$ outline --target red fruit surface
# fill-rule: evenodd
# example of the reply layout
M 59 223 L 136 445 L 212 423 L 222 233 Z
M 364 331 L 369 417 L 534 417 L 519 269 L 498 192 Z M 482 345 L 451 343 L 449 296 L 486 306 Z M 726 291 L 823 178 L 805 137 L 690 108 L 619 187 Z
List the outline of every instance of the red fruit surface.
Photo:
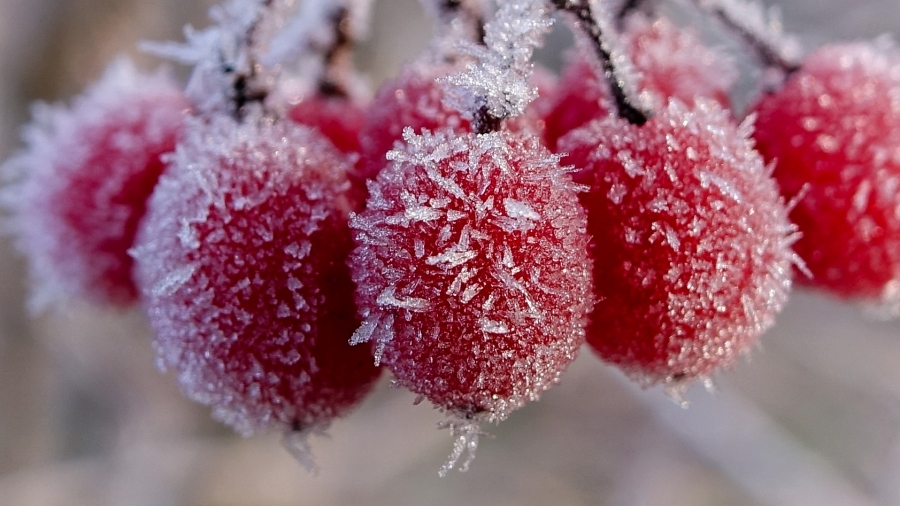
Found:
M 643 101 L 653 110 L 662 109 L 670 98 L 676 98 L 689 105 L 698 97 L 715 100 L 723 106 L 729 105 L 729 91 L 737 77 L 737 71 L 732 61 L 722 54 L 705 46 L 696 33 L 680 28 L 666 18 L 650 19 L 641 14 L 633 14 L 626 19 L 625 31 L 622 36 L 623 47 L 630 57 L 635 74 L 631 80 L 641 94 Z M 609 89 L 594 55 L 577 54 L 569 63 L 563 72 L 551 112 L 545 116 L 545 140 L 550 149 L 555 149 L 558 139 L 570 131 L 592 120 L 606 116 L 615 109 Z
M 446 95 L 444 87 L 436 81 L 454 70 L 454 66 L 419 63 L 404 66 L 396 78 L 382 85 L 367 112 L 360 135 L 361 153 L 361 170 L 364 178 L 373 179 L 388 163 L 385 155 L 393 148 L 395 143 L 403 140 L 403 129 L 409 126 L 417 135 L 424 129 L 431 131 L 447 128 L 462 134 L 471 131 L 470 123 L 457 111 L 443 104 Z
M 365 113 L 364 107 L 352 100 L 341 96 L 327 96 L 320 94 L 314 94 L 291 106 L 289 117 L 297 123 L 316 128 L 341 151 L 345 153 L 356 153 L 360 152 L 359 133 L 363 124 Z
M 674 100 L 641 128 L 612 117 L 595 121 L 561 139 L 560 148 L 571 154 L 562 160 L 581 169 L 574 179 L 591 189 L 579 196 L 588 216 L 596 302 L 587 331 L 587 341 L 599 355 L 645 385 L 662 382 L 676 384 L 706 376 L 734 362 L 738 355 L 752 347 L 782 308 L 790 288 L 792 228 L 773 179 L 749 140 L 750 125 L 734 126 L 729 114 L 711 102 L 699 102 L 693 110 Z
M 500 420 L 551 386 L 576 355 L 584 337 L 585 317 L 592 303 L 585 219 L 569 175 L 535 137 L 506 131 L 483 134 L 462 134 L 447 129 L 418 137 L 409 132 L 405 149 L 390 152 L 393 162 L 369 185 L 370 197 L 365 211 L 350 220 L 358 246 L 350 259 L 363 324 L 353 337 L 355 342 L 374 341 L 381 350 L 381 361 L 391 369 L 399 384 L 430 399 L 437 406 L 468 419 Z
M 133 279 L 133 260 L 126 252 L 132 245 L 138 224 L 145 212 L 146 203 L 164 166 L 161 156 L 174 150 L 189 104 L 176 84 L 163 74 L 148 75 L 138 72 L 129 62 L 122 60 L 110 66 L 102 78 L 67 108 L 43 105 L 36 109 L 35 121 L 25 129 L 26 150 L 6 164 L 7 169 L 16 172 L 17 182 L 4 191 L 13 213 L 12 219 L 19 245 L 29 259 L 34 291 L 32 303 L 36 310 L 77 297 L 94 303 L 126 306 L 136 301 L 138 292 Z
M 275 123 L 250 117 L 241 126 L 226 118 L 214 118 L 207 125 L 199 120 L 189 123 L 189 135 L 179 147 L 153 195 L 134 253 L 150 319 L 155 332 L 160 367 L 176 371 L 184 393 L 194 400 L 213 407 L 214 416 L 245 435 L 265 430 L 320 426 L 348 410 L 368 392 L 378 374 L 370 347 L 350 347 L 348 341 L 358 324 L 353 298 L 354 288 L 345 260 L 352 246 L 347 219 L 352 204 L 347 200 L 349 162 L 315 130 L 288 122 Z
M 794 247 L 812 274 L 812 278 L 800 276 L 801 281 L 843 297 L 851 297 L 895 306 L 900 300 L 900 130 L 900 53 L 894 48 L 880 48 L 873 44 L 858 43 L 823 47 L 805 59 L 800 69 L 789 78 L 782 89 L 763 97 L 755 108 L 758 117 L 755 137 L 758 148 L 765 158 L 776 162 L 774 174 L 786 199 L 801 197 L 789 215 L 798 226 L 802 235 Z

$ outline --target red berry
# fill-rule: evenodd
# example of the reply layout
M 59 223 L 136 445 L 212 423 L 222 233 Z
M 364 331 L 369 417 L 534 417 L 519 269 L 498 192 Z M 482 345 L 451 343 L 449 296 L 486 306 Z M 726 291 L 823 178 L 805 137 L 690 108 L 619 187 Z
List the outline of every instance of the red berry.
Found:
M 437 406 L 468 419 L 499 421 L 555 383 L 563 369 L 573 360 L 583 340 L 585 316 L 592 303 L 584 217 L 569 175 L 534 137 L 504 131 L 478 135 L 462 134 L 446 129 L 434 134 L 414 135 L 408 130 L 406 148 L 390 152 L 393 162 L 369 185 L 370 195 L 366 210 L 350 221 L 358 246 L 349 260 L 358 289 L 357 299 L 364 322 L 354 337 L 354 341 L 374 341 L 381 350 L 381 361 L 391 369 L 399 384 L 430 399 Z
M 758 117 L 755 137 L 758 148 L 765 158 L 776 162 L 774 174 L 786 199 L 800 198 L 789 216 L 802 232 L 795 248 L 812 274 L 812 278 L 800 276 L 801 281 L 839 295 L 895 305 L 900 301 L 900 152 L 900 57 L 896 50 L 859 43 L 823 47 L 808 57 L 780 90 L 764 96 L 756 107 Z
M 348 161 L 317 131 L 288 122 L 275 123 L 250 117 L 241 126 L 224 117 L 190 123 L 190 136 L 180 145 L 154 194 L 134 252 L 162 367 L 176 370 L 186 395 L 214 408 L 214 416 L 245 434 L 271 429 L 320 426 L 348 410 L 366 394 L 378 375 L 369 347 L 351 348 L 348 341 L 358 323 L 353 297 L 354 289 L 345 260 L 352 246 L 348 221 Z
M 729 90 L 736 79 L 737 72 L 732 61 L 705 46 L 694 32 L 681 29 L 664 17 L 652 21 L 642 15 L 636 14 L 626 18 L 626 28 L 623 34 L 623 45 L 633 63 L 633 68 L 636 72 L 634 83 L 652 110 L 661 109 L 670 97 L 692 105 L 697 97 L 714 100 L 724 106 L 729 105 Z M 551 112 L 546 117 L 545 141 L 551 149 L 555 149 L 558 139 L 570 131 L 594 119 L 609 115 L 615 108 L 609 89 L 597 62 L 580 54 L 575 56 L 563 72 Z
M 300 124 L 316 128 L 341 151 L 345 153 L 356 153 L 360 152 L 359 133 L 363 124 L 365 112 L 364 107 L 350 99 L 339 96 L 328 96 L 320 94 L 314 94 L 293 105 L 289 112 L 291 119 Z
M 161 156 L 174 150 L 189 104 L 177 86 L 164 74 L 149 75 L 138 72 L 129 61 L 121 60 L 111 66 L 100 80 L 74 101 L 70 108 L 42 106 L 36 112 L 35 122 L 25 130 L 26 150 L 7 164 L 19 173 L 20 181 L 6 190 L 14 214 L 13 221 L 20 247 L 29 258 L 35 293 L 32 302 L 38 308 L 75 297 L 103 304 L 128 305 L 137 300 L 137 290 L 133 278 L 133 261 L 126 251 L 132 246 L 139 221 L 145 213 L 146 203 L 164 166 Z
M 594 121 L 561 139 L 560 148 L 570 154 L 563 161 L 582 169 L 574 178 L 591 189 L 579 196 L 586 210 L 594 264 L 593 275 L 596 302 L 587 331 L 587 341 L 602 358 L 620 367 L 630 376 L 644 384 L 681 382 L 706 376 L 733 363 L 737 356 L 752 346 L 782 308 L 791 285 L 791 227 L 774 181 L 748 139 L 750 124 L 736 128 L 728 113 L 714 104 L 700 101 L 692 110 L 675 100 L 641 127 L 613 117 Z

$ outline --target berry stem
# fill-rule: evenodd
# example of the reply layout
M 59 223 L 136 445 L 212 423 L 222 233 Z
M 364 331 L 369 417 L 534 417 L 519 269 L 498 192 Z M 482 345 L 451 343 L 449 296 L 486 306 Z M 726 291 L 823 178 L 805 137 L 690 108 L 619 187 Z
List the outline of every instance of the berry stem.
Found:
M 437 16 L 440 22 L 445 25 L 450 25 L 455 19 L 462 19 L 465 24 L 470 28 L 474 37 L 473 41 L 481 45 L 485 45 L 485 39 L 486 35 L 485 26 L 485 9 L 482 0 L 422 0 L 427 4 L 431 5 L 437 12 Z
M 690 0 L 698 9 L 716 19 L 727 29 L 738 36 L 743 42 L 749 46 L 763 65 L 769 68 L 773 68 L 783 71 L 786 76 L 791 74 L 800 68 L 799 59 L 783 47 L 779 47 L 779 42 L 784 46 L 785 41 L 780 31 L 780 24 L 775 25 L 774 21 L 769 21 L 766 26 L 762 24 L 756 26 L 750 21 L 745 21 L 748 17 L 746 12 L 738 12 L 738 8 L 744 8 L 739 4 L 732 4 L 727 2 L 704 0 Z
M 234 76 L 234 81 L 232 87 L 235 120 L 241 121 L 244 117 L 247 105 L 253 103 L 261 103 L 268 97 L 268 90 L 256 84 L 260 66 L 257 57 L 253 53 L 252 48 L 256 47 L 259 27 L 265 16 L 274 14 L 274 0 L 261 0 L 255 20 L 248 26 L 245 38 L 245 44 L 248 49 L 247 54 L 249 62 L 246 72 L 237 72 Z M 227 63 L 223 69 L 226 73 L 235 73 L 235 67 Z
M 333 43 L 322 52 L 323 66 L 322 74 L 319 78 L 318 89 L 324 95 L 329 96 L 348 97 L 348 83 L 345 82 L 347 74 L 346 69 L 351 65 L 352 49 L 355 42 L 349 30 L 349 22 L 350 10 L 345 6 L 339 6 L 330 16 L 331 26 L 333 30 Z
M 643 11 L 649 14 L 654 12 L 658 3 L 658 0 L 626 0 L 616 14 L 616 22 L 620 25 L 628 15 L 635 11 Z
M 594 15 L 590 0 L 552 0 L 553 5 L 558 9 L 569 13 L 574 17 L 576 26 L 588 35 L 597 56 L 600 60 L 604 72 L 604 76 L 610 87 L 615 102 L 617 115 L 632 124 L 640 126 L 647 122 L 650 115 L 636 106 L 625 91 L 620 73 L 613 61 L 612 55 L 603 40 L 604 34 Z

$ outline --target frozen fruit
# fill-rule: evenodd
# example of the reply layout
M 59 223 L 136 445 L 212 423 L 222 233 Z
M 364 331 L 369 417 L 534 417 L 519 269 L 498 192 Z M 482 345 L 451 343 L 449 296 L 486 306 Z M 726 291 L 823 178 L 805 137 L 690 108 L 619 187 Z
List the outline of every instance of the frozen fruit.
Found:
M 876 44 L 857 43 L 823 47 L 805 59 L 800 69 L 793 73 L 782 88 L 764 96 L 754 109 L 758 116 L 755 137 L 759 151 L 776 164 L 774 174 L 785 197 L 797 201 L 789 216 L 802 233 L 795 247 L 813 277 L 799 276 L 799 280 L 838 295 L 896 306 L 900 301 L 900 123 L 900 53 L 893 47 L 880 47 Z
M 569 175 L 535 137 L 503 131 L 484 134 L 462 134 L 447 129 L 418 136 L 407 130 L 405 148 L 390 152 L 391 162 L 369 186 L 370 196 L 366 210 L 350 221 L 358 245 L 350 259 L 363 324 L 354 336 L 354 342 L 375 341 L 380 359 L 394 374 L 399 384 L 430 399 L 434 404 L 465 419 L 499 421 L 555 383 L 565 367 L 575 358 L 584 336 L 585 316 L 592 303 L 585 220 Z
M 250 115 L 242 125 L 223 117 L 190 121 L 187 139 L 178 147 L 151 200 L 134 253 L 162 368 L 175 370 L 186 396 L 213 408 L 214 416 L 245 435 L 270 429 L 286 430 L 322 426 L 357 403 L 369 390 L 378 374 L 369 347 L 350 347 L 348 340 L 359 323 L 353 299 L 354 287 L 345 261 L 352 245 L 348 221 L 348 161 L 317 131 L 285 121 L 276 122 Z
M 710 102 L 699 101 L 692 109 L 675 100 L 640 127 L 612 117 L 594 121 L 562 138 L 559 147 L 570 154 L 563 161 L 580 169 L 574 179 L 590 188 L 579 197 L 587 212 L 596 301 L 587 331 L 587 341 L 602 359 L 617 365 L 628 375 L 646 385 L 663 382 L 671 385 L 703 377 L 734 362 L 772 323 L 785 302 L 791 283 L 793 230 L 775 184 L 758 153 L 752 149 L 749 122 L 737 128 L 727 112 Z
M 3 193 L 12 212 L 12 223 L 19 246 L 29 259 L 34 292 L 32 303 L 38 309 L 75 298 L 103 304 L 128 305 L 137 299 L 137 290 L 133 278 L 133 260 L 127 255 L 149 197 L 164 166 L 162 155 L 171 152 L 182 129 L 189 101 L 166 74 L 142 74 L 127 60 L 117 60 L 102 77 L 68 108 L 42 105 L 35 108 L 35 120 L 24 132 L 26 149 L 7 163 L 8 169 L 18 180 Z

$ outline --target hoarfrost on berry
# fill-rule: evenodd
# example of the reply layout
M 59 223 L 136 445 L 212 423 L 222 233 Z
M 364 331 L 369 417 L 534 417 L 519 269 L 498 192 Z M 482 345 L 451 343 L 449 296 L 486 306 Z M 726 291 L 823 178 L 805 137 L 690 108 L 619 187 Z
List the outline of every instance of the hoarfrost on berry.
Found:
M 484 134 L 458 133 L 446 129 L 437 133 L 405 134 L 406 147 L 389 152 L 392 162 L 369 186 L 370 196 L 366 210 L 350 220 L 358 246 L 350 258 L 363 323 L 353 340 L 376 342 L 380 360 L 392 370 L 399 384 L 430 399 L 433 403 L 459 416 L 499 421 L 555 383 L 566 366 L 574 359 L 583 340 L 585 316 L 592 303 L 590 273 L 584 215 L 577 202 L 576 189 L 568 174 L 534 137 L 505 131 Z
M 126 254 L 133 242 L 139 221 L 144 215 L 146 203 L 163 168 L 162 156 L 174 150 L 190 104 L 176 85 L 166 73 L 147 74 L 140 72 L 127 60 L 119 59 L 110 66 L 101 79 L 68 107 L 44 105 L 35 106 L 35 121 L 24 130 L 25 150 L 5 164 L 4 171 L 16 181 L 4 190 L 4 199 L 12 214 L 10 225 L 17 237 L 17 244 L 29 258 L 33 285 L 32 308 L 39 309 L 77 297 L 98 303 L 125 305 L 134 303 L 138 293 L 132 276 L 133 260 Z
M 810 55 L 782 88 L 763 97 L 755 108 L 758 117 L 755 138 L 762 154 L 776 164 L 774 173 L 786 198 L 798 200 L 790 215 L 799 228 L 802 235 L 795 246 L 813 277 L 800 276 L 800 282 L 825 289 L 835 294 L 886 306 L 896 312 L 900 302 L 900 220 L 897 213 L 900 202 L 900 54 L 889 40 L 881 40 L 874 43 L 856 43 L 825 46 Z
M 184 392 L 194 400 L 213 407 L 214 416 L 245 435 L 270 429 L 297 430 L 324 425 L 353 406 L 370 388 L 378 374 L 369 347 L 351 348 L 347 342 L 358 324 L 353 299 L 354 288 L 345 260 L 352 246 L 347 220 L 353 202 L 348 201 L 347 160 L 316 131 L 285 121 L 273 123 L 254 114 L 238 124 L 226 117 L 190 121 L 190 135 L 178 148 L 151 201 L 148 215 L 134 251 L 162 368 L 175 370 Z
M 618 118 L 598 119 L 560 139 L 561 150 L 571 153 L 563 159 L 581 170 L 574 179 L 591 187 L 579 197 L 587 212 L 592 254 L 596 305 L 590 317 L 586 340 L 598 354 L 644 384 L 683 382 L 706 376 L 731 363 L 756 343 L 785 303 L 791 282 L 793 227 L 787 220 L 787 212 L 761 158 L 752 148 L 749 123 L 736 127 L 725 110 L 700 99 L 692 109 L 674 100 L 643 126 L 630 125 Z

